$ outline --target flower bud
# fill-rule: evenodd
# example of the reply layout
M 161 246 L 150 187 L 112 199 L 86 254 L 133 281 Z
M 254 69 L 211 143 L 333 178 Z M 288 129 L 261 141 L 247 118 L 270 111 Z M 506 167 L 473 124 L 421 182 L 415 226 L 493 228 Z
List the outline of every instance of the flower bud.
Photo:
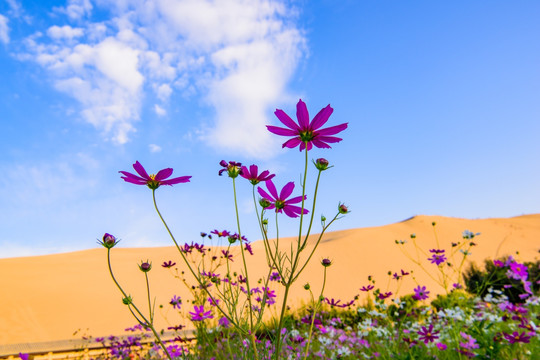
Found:
M 128 296 L 122 299 L 123 304 L 128 305 L 132 304 L 132 297 L 130 296 Z
M 105 247 L 105 248 L 110 249 L 116 245 L 119 241 L 112 235 L 108 233 L 105 233 L 101 242 L 98 239 L 98 243 Z
M 343 204 L 339 204 L 338 209 L 339 213 L 342 214 L 346 214 L 349 212 L 348 207 Z
M 321 222 L 323 222 L 323 224 L 326 220 L 326 218 L 323 214 L 321 217 Z
M 271 202 L 264 198 L 261 198 L 259 201 L 259 203 L 263 209 L 265 209 L 271 206 L 272 205 Z
M 230 244 L 234 244 L 236 242 L 237 238 L 237 236 L 233 235 L 234 236 L 230 236 L 229 235 L 228 240 Z
M 306 290 L 310 290 L 310 285 L 311 284 L 307 283 L 304 285 L 304 289 Z
M 142 262 L 139 266 L 139 268 L 141 271 L 146 273 L 150 271 L 152 267 L 151 262 L 150 264 L 147 260 L 146 262 Z
M 328 266 L 332 265 L 332 261 L 330 259 L 326 258 L 324 258 L 321 262 L 321 264 L 325 267 L 330 267 Z
M 320 158 L 313 162 L 315 166 L 318 170 L 323 171 L 328 169 L 332 166 L 329 167 L 329 161 L 323 158 Z

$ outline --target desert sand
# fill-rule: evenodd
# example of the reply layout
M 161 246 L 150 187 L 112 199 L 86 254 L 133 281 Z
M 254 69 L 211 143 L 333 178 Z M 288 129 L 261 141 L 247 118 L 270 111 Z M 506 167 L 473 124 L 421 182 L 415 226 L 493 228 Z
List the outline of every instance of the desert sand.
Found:
M 411 254 L 416 254 L 409 235 L 415 233 L 418 246 L 425 251 L 438 247 L 431 222 L 436 222 L 436 231 L 440 247 L 450 252 L 452 242 L 462 241 L 462 232 L 466 230 L 482 233 L 473 240 L 478 245 L 471 249 L 469 260 L 481 265 L 486 258 L 492 259 L 505 255 L 513 255 L 518 261 L 532 261 L 538 258 L 540 247 L 540 214 L 515 217 L 472 220 L 434 216 L 417 216 L 402 222 L 379 227 L 362 228 L 326 233 L 311 262 L 293 289 L 291 298 L 296 305 L 308 299 L 308 294 L 302 287 L 308 281 L 315 293 L 320 289 L 323 271 L 320 260 L 326 256 L 334 262 L 329 268 L 325 297 L 348 301 L 358 294 L 365 296 L 358 288 L 368 284 L 367 277 L 371 274 L 383 291 L 396 291 L 396 281 L 389 279 L 388 272 L 413 271 L 414 279 L 410 275 L 404 279 L 399 295 L 410 293 L 417 284 L 425 285 L 432 295 L 444 292 L 443 288 L 403 254 L 401 246 Z M 124 334 L 124 329 L 137 324 L 121 300 L 121 295 L 108 274 L 105 248 L 99 247 L 91 250 L 44 256 L 0 259 L 0 345 L 74 339 L 83 335 L 100 336 Z M 141 260 L 149 259 L 154 265 L 149 273 L 152 296 L 156 297 L 156 306 L 163 303 L 164 311 L 157 311 L 156 320 L 158 329 L 178 324 L 189 324 L 189 320 L 181 319 L 168 303 L 174 294 L 183 297 L 183 311 L 190 311 L 193 307 L 187 301 L 189 293 L 184 284 L 173 276 L 174 270 L 160 267 L 164 261 L 173 260 L 180 271 L 185 269 L 175 247 L 153 248 L 113 248 L 112 253 L 113 269 L 118 280 L 141 308 L 147 310 L 144 276 L 137 267 Z M 255 254 L 247 259 L 256 276 L 261 276 L 266 264 L 262 242 L 253 243 Z M 421 255 L 421 259 L 428 272 L 436 275 L 438 269 Z M 409 240 L 405 245 L 396 245 L 394 240 Z M 281 245 L 286 246 L 292 239 L 280 239 Z M 315 241 L 312 236 L 310 244 Z

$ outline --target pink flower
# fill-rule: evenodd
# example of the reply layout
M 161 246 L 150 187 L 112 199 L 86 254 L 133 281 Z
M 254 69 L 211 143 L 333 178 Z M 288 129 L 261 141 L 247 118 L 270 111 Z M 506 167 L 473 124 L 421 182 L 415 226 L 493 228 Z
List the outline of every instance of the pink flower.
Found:
M 174 169 L 170 168 L 162 169 L 156 174 L 149 175 L 141 164 L 137 160 L 133 167 L 140 176 L 128 172 L 122 171 L 118 171 L 124 176 L 120 177 L 127 182 L 132 183 L 138 185 L 147 185 L 150 189 L 154 190 L 163 185 L 172 185 L 176 184 L 189 182 L 190 176 L 186 176 L 174 178 L 166 180 L 168 178 L 172 175 Z
M 189 313 L 191 316 L 191 321 L 202 321 L 206 319 L 212 319 L 213 317 L 212 312 L 210 311 L 204 311 L 204 306 L 202 305 L 200 306 L 194 306 L 194 311 Z
M 309 116 L 306 104 L 301 99 L 297 104 L 297 114 L 298 124 L 293 121 L 283 110 L 278 109 L 274 112 L 278 119 L 288 128 L 284 128 L 273 126 L 267 126 L 268 130 L 276 135 L 285 136 L 291 136 L 292 138 L 285 142 L 282 147 L 294 148 L 300 144 L 299 151 L 306 149 L 311 150 L 313 145 L 319 148 L 330 148 L 329 143 L 336 143 L 343 139 L 329 135 L 334 135 L 346 129 L 349 124 L 345 123 L 323 129 L 321 128 L 328 120 L 334 109 L 329 105 L 321 110 L 310 123 Z
M 302 196 L 295 197 L 291 199 L 287 199 L 292 193 L 294 189 L 294 182 L 289 182 L 284 186 L 279 195 L 275 186 L 271 180 L 265 181 L 265 183 L 270 195 L 260 187 L 258 187 L 258 193 L 271 204 L 265 209 L 271 209 L 275 208 L 278 213 L 285 212 L 286 215 L 295 219 L 302 211 L 302 207 L 291 205 L 302 201 Z M 309 210 L 303 209 L 304 214 L 308 213 Z M 307 198 L 304 195 L 304 200 Z
M 270 174 L 268 170 L 266 170 L 258 174 L 258 167 L 255 165 L 250 165 L 249 170 L 246 166 L 242 166 L 240 175 L 251 182 L 253 185 L 257 185 L 259 182 L 266 181 L 271 179 L 276 176 L 274 174 Z

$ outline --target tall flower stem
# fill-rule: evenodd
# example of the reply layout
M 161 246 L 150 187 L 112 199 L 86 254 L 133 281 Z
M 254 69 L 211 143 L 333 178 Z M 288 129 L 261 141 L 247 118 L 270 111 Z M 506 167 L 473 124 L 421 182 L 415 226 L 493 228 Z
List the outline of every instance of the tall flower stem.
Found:
M 153 325 L 151 321 L 150 323 L 138 308 L 137 308 L 135 304 L 131 303 L 130 302 L 129 306 L 134 308 L 135 310 L 144 321 L 144 325 L 151 329 L 156 339 L 162 348 L 168 359 L 173 360 L 170 354 Z M 114 282 L 123 295 L 125 299 L 129 299 L 129 297 L 122 288 L 116 279 L 113 273 L 111 265 L 110 256 L 110 248 L 108 248 L 107 255 L 108 266 L 110 274 Z M 135 316 L 138 321 L 140 320 Z M 133 316 L 134 315 L 132 311 Z
M 307 359 L 308 354 L 311 341 L 312 340 L 314 324 L 316 315 L 318 310 L 319 310 L 321 301 L 326 283 L 327 273 L 327 268 L 325 265 L 324 269 L 323 282 L 320 294 L 316 304 L 314 300 L 313 299 L 313 295 L 312 296 L 312 300 L 313 300 L 314 304 L 312 319 L 310 326 L 308 341 L 306 345 L 306 349 L 304 359 Z
M 240 224 L 239 214 L 238 209 L 236 189 L 235 182 L 235 178 L 232 178 L 233 182 L 233 188 L 235 208 L 238 232 L 238 240 L 240 243 L 241 255 L 245 273 L 247 291 L 247 295 L 249 307 L 250 334 L 250 337 L 253 344 L 255 357 L 257 360 L 259 359 L 255 341 L 254 336 L 253 311 L 251 297 L 251 290 L 249 282 L 248 270 L 245 255 L 244 247 L 242 243 L 242 238 Z

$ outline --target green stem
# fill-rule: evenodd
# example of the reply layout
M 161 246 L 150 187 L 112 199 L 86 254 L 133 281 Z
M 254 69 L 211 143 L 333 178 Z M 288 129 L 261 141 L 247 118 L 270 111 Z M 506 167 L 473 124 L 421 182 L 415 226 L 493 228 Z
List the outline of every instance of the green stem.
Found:
M 304 359 L 307 359 L 309 349 L 313 334 L 313 331 L 316 314 L 319 309 L 321 300 L 322 299 L 325 286 L 326 282 L 327 267 L 325 265 L 324 269 L 323 284 L 321 290 L 320 295 L 317 301 L 316 305 L 314 304 L 312 319 L 310 326 L 308 341 L 306 345 L 306 349 Z
M 149 283 L 148 276 L 147 272 L 144 272 L 145 276 L 147 289 L 147 294 L 149 310 L 150 317 L 150 321 L 153 325 L 153 313 L 151 304 Z
M 166 347 L 159 336 L 154 327 L 152 323 L 150 323 L 137 307 L 133 303 L 129 304 L 134 308 L 139 315 L 144 321 L 145 325 L 149 327 L 152 331 L 156 339 L 162 348 L 168 358 L 168 359 L 172 360 L 172 358 Z M 114 282 L 124 296 L 124 298 L 130 298 L 125 292 L 117 281 L 112 271 L 111 263 L 110 258 L 110 248 L 108 248 L 107 257 L 109 271 L 112 278 Z M 140 320 L 135 316 L 135 317 L 140 324 Z

